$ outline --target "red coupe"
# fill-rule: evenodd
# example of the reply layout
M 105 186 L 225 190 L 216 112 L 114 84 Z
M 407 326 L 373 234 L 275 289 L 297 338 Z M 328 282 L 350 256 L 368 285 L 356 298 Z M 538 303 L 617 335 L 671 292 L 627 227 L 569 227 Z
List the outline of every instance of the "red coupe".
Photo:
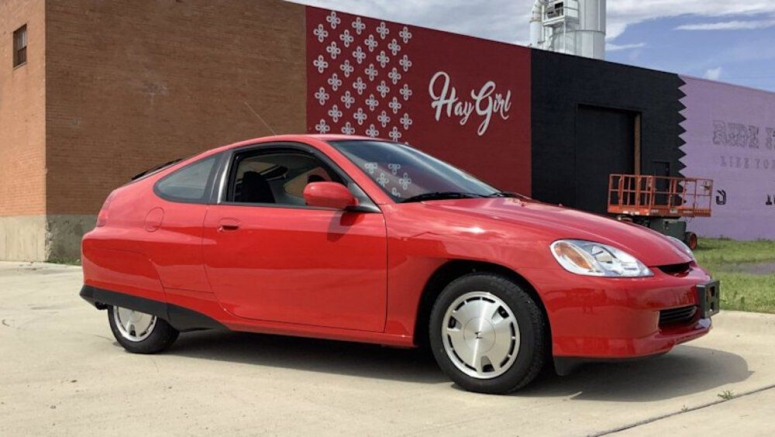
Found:
M 500 191 L 464 172 L 408 146 L 364 137 L 299 135 L 257 139 L 220 148 L 142 174 L 110 194 L 100 212 L 96 226 L 82 242 L 84 283 L 81 296 L 100 309 L 107 309 L 110 326 L 118 342 L 131 353 L 154 353 L 169 347 L 182 331 L 215 328 L 365 342 L 400 347 L 429 346 L 442 370 L 463 389 L 487 393 L 507 393 L 527 385 L 550 359 L 560 375 L 583 361 L 628 359 L 663 354 L 678 344 L 706 335 L 719 304 L 719 284 L 697 265 L 691 251 L 683 243 L 639 226 L 535 201 L 518 194 Z

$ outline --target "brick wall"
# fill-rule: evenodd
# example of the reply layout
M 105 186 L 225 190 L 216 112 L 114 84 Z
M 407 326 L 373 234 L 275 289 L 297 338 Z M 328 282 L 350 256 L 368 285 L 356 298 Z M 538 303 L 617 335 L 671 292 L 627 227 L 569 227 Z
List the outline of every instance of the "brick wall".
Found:
M 44 0 L 0 0 L 0 217 L 39 215 L 45 213 L 45 69 L 46 37 L 44 16 L 45 12 Z M 13 68 L 13 32 L 26 24 L 28 34 L 28 63 Z
M 306 95 L 304 7 L 278 0 L 147 0 L 139 1 L 55 0 L 47 1 L 46 130 L 48 169 L 47 214 L 96 214 L 108 193 L 137 173 L 162 162 L 240 140 L 271 134 L 245 104 L 249 104 L 279 133 L 304 132 Z

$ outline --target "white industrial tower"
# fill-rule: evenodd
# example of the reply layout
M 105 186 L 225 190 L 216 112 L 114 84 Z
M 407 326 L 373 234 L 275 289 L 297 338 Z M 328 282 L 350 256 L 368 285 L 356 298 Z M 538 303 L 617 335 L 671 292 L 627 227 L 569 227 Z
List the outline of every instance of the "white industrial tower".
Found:
M 535 0 L 532 12 L 530 26 L 531 47 L 557 52 L 597 59 L 605 59 L 606 13 L 606 0 Z

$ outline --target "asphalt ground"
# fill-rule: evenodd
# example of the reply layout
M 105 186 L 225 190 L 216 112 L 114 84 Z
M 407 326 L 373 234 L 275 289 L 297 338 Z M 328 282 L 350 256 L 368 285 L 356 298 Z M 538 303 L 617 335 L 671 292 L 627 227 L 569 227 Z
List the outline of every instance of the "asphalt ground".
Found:
M 775 433 L 775 315 L 723 312 L 714 318 L 714 330 L 704 338 L 678 347 L 662 357 L 633 363 L 587 365 L 566 378 L 545 374 L 528 388 L 508 397 L 466 393 L 452 384 L 424 352 L 350 343 L 212 331 L 183 334 L 169 352 L 151 356 L 127 354 L 112 337 L 105 312 L 99 312 L 78 297 L 82 276 L 80 268 L 56 265 L 0 262 L 0 436 L 130 434 L 143 436 L 164 435 L 455 435 L 548 436 L 700 434 L 704 435 L 769 436 Z

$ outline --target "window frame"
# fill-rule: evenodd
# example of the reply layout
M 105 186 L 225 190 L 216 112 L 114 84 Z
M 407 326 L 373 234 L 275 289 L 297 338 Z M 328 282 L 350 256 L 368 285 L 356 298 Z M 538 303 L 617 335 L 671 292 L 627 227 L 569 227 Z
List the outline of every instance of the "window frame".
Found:
M 346 211 L 352 211 L 376 213 L 381 213 L 379 207 L 363 188 L 358 185 L 348 174 L 329 157 L 314 147 L 303 143 L 289 142 L 272 142 L 245 146 L 229 150 L 223 158 L 224 163 L 220 167 L 213 189 L 214 204 L 228 206 L 236 206 L 270 208 L 300 209 L 311 210 L 327 210 L 331 212 L 331 208 L 312 207 L 307 205 L 298 205 L 271 203 L 255 203 L 237 202 L 228 200 L 229 193 L 233 190 L 235 172 L 238 168 L 237 161 L 245 155 L 279 152 L 300 152 L 313 156 L 329 167 L 329 169 L 338 175 L 348 188 L 355 187 L 358 193 L 353 195 L 359 200 L 359 206 Z
M 12 48 L 13 52 L 12 59 L 14 69 L 27 64 L 28 60 L 28 33 L 27 24 L 24 24 L 12 33 Z M 23 41 L 23 46 L 17 47 L 19 41 Z M 23 60 L 20 60 L 20 52 L 23 52 Z

